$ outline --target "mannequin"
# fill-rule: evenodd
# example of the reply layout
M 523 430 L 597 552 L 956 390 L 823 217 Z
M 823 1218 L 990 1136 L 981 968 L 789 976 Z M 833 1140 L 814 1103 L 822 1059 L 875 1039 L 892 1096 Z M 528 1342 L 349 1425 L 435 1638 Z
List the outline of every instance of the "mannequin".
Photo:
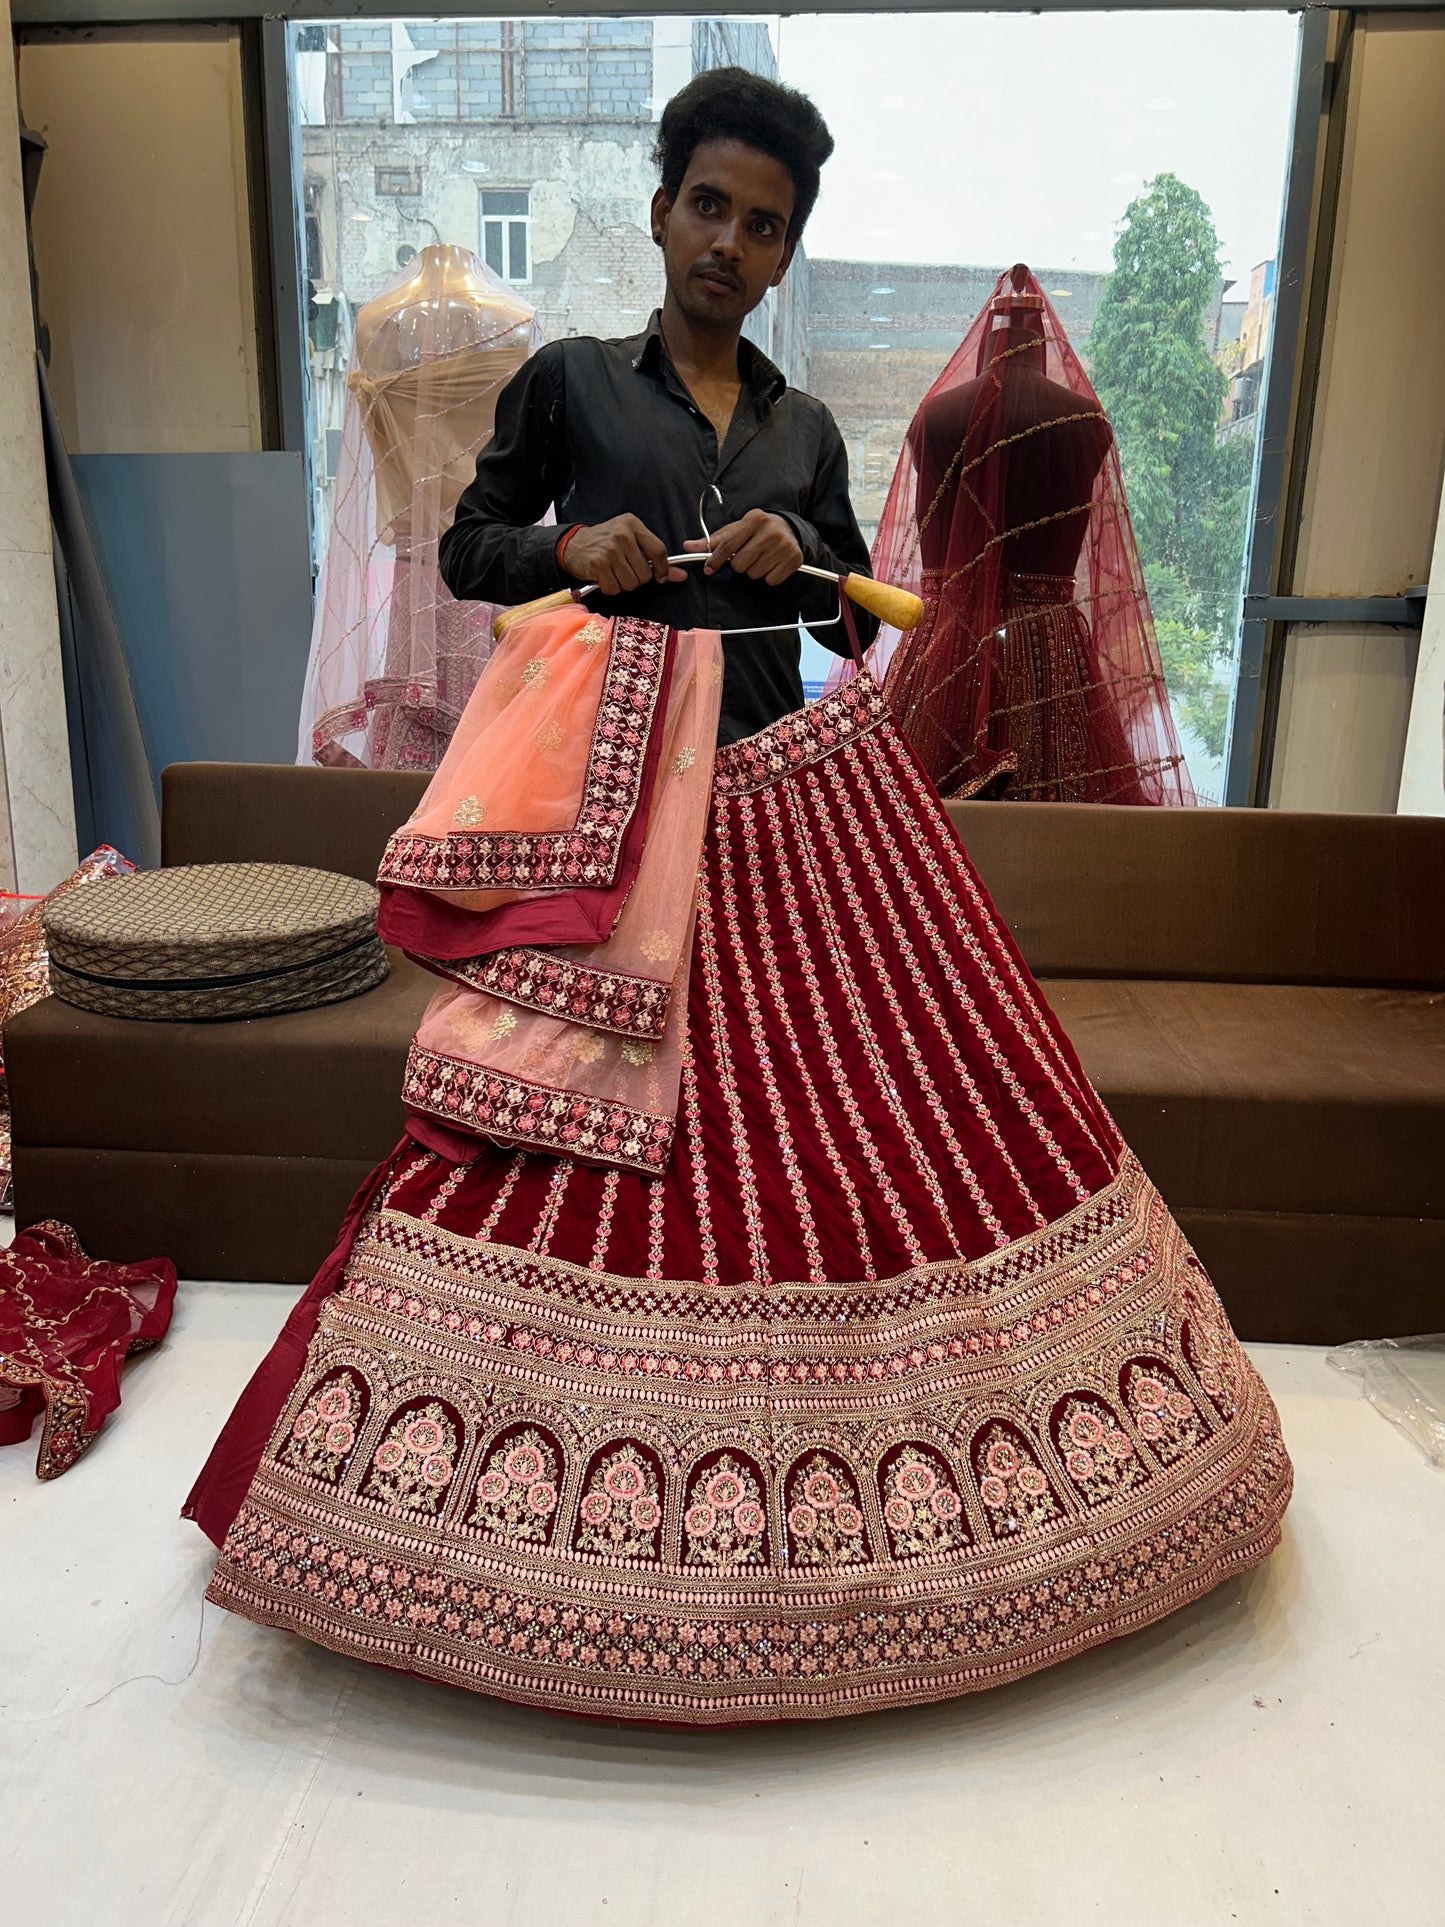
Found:
M 496 395 L 541 341 L 532 311 L 467 249 L 432 245 L 413 258 L 398 278 L 357 312 L 332 533 L 320 588 L 298 761 L 432 771 L 437 765 L 492 645 L 490 606 L 453 601 L 436 571 L 436 549 L 492 427 Z
M 445 245 L 425 248 L 412 260 L 407 278 L 364 305 L 355 317 L 355 368 L 349 378 L 350 390 L 375 402 L 362 416 L 376 471 L 378 535 L 382 541 L 403 551 L 409 541 L 419 478 L 435 475 L 443 524 L 449 524 L 462 488 L 471 480 L 477 451 L 491 434 L 496 393 L 532 352 L 533 312 L 489 273 L 468 249 Z M 419 403 L 424 392 L 432 399 L 445 396 L 445 412 L 421 421 Z
M 920 500 L 927 505 L 942 491 L 941 510 L 959 485 L 959 455 L 982 384 L 1007 365 L 1001 425 L 1005 437 L 1028 436 L 1010 451 L 1005 505 L 1009 534 L 1002 548 L 1008 573 L 1072 578 L 1087 530 L 1094 482 L 1113 442 L 1112 432 L 1096 399 L 1082 397 L 1045 374 L 1047 357 L 1042 298 L 1009 292 L 990 303 L 990 327 L 986 339 L 984 373 L 971 382 L 926 399 L 910 429 L 919 475 Z M 921 531 L 923 568 L 942 567 L 950 516 L 945 512 L 932 515 Z
M 935 781 L 946 795 L 1140 804 L 1193 801 L 1169 710 L 1111 429 L 1054 313 L 1026 267 L 1002 276 L 993 296 L 915 416 L 874 547 L 874 571 L 906 583 L 911 562 L 928 609 L 923 625 L 883 663 L 889 698 Z

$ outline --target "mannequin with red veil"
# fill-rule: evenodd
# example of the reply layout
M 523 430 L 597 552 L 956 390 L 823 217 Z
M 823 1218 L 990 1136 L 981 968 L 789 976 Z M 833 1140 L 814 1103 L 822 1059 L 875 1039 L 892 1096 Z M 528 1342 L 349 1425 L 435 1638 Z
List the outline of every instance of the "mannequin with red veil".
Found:
M 897 717 L 943 795 L 1140 804 L 1191 804 L 1195 799 L 1170 712 L 1112 430 L 1057 317 L 1030 271 L 1018 265 L 1005 275 L 914 417 L 872 550 L 875 574 L 921 593 L 927 612 L 908 637 L 881 636 L 871 659 Z

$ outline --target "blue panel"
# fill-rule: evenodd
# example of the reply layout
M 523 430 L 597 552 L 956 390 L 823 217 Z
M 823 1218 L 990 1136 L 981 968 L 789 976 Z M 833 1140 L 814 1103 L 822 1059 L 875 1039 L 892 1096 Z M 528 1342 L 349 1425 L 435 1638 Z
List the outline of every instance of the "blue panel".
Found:
M 153 774 L 172 761 L 293 762 L 313 610 L 304 458 L 293 451 L 244 454 L 94 455 L 72 457 L 72 465 L 126 655 Z

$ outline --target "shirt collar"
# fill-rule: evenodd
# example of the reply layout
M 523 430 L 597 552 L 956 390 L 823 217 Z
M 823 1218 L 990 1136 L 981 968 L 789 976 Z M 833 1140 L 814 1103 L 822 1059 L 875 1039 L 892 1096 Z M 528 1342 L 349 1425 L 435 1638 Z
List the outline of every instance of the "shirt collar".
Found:
M 739 341 L 739 370 L 742 381 L 750 390 L 759 417 L 775 404 L 788 388 L 782 373 L 756 345 L 744 336 Z M 661 373 L 672 369 L 661 327 L 660 310 L 654 310 L 646 330 L 626 342 L 634 369 Z

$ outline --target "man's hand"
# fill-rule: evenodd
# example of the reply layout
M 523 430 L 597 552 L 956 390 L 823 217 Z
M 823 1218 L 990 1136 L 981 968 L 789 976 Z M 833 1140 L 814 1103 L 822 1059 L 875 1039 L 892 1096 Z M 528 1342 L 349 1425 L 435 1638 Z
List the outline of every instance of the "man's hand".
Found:
M 626 513 L 596 525 L 580 528 L 566 543 L 560 563 L 564 572 L 582 581 L 596 584 L 610 598 L 632 592 L 648 583 L 682 582 L 687 578 L 682 570 L 668 567 L 666 546 L 634 515 Z
M 712 534 L 710 540 L 696 539 L 685 542 L 685 550 L 694 553 L 711 552 L 703 573 L 710 576 L 729 563 L 735 572 L 777 588 L 795 574 L 803 562 L 803 552 L 790 524 L 779 516 L 756 508 Z

